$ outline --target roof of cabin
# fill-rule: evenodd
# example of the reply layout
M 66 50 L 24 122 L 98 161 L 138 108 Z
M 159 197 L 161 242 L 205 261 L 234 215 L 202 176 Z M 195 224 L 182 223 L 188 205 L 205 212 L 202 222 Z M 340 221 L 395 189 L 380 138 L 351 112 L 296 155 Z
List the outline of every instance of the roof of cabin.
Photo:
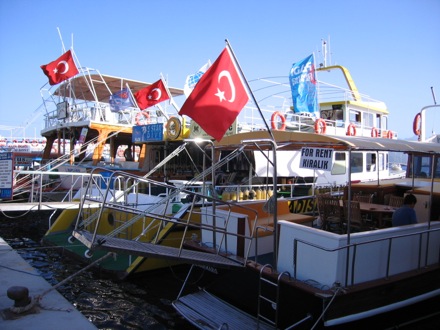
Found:
M 362 137 L 350 136 L 335 136 L 320 134 L 300 132 L 278 131 L 272 131 L 273 135 L 276 141 L 279 150 L 297 150 L 304 146 L 333 148 L 340 150 L 372 150 L 395 151 L 413 153 L 431 153 L 440 154 L 440 144 L 436 143 L 431 143 L 383 138 Z M 243 144 L 243 141 L 255 141 L 261 149 L 269 149 L 271 137 L 267 131 L 253 131 L 224 137 L 221 141 L 216 142 L 216 146 L 229 146 L 232 148 Z

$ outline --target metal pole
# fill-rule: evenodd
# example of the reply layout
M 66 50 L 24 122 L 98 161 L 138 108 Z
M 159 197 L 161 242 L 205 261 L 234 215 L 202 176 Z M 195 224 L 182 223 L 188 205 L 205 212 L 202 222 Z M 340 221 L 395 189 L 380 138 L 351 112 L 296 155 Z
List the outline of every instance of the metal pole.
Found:
M 244 74 L 232 49 L 228 40 L 226 39 L 225 41 L 227 45 L 227 46 L 231 53 L 243 79 L 252 98 L 264 123 L 269 134 L 272 140 L 275 141 L 272 131 L 269 126 L 264 117 L 257 101 L 252 91 Z
M 187 139 L 183 140 L 186 142 L 190 142 L 201 143 L 202 142 L 211 144 L 211 175 L 213 193 L 215 190 L 215 174 L 214 147 L 214 143 L 212 140 L 208 139 L 201 139 L 198 138 L 194 139 Z M 213 245 L 215 249 L 216 247 L 216 218 L 215 214 L 216 206 L 215 198 L 212 198 L 213 222 Z M 206 190 L 205 179 L 203 179 L 203 194 L 204 194 Z M 205 154 L 204 157 L 204 162 L 203 162 L 205 165 Z M 203 173 L 205 170 L 205 168 L 203 168 Z M 215 196 L 210 196 L 213 197 Z

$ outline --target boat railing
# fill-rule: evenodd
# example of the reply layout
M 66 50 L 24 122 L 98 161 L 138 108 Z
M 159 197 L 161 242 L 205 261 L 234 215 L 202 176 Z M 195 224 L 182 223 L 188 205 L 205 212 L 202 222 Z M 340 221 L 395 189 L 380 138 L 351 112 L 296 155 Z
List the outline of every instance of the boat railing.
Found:
M 292 277 L 299 280 L 298 273 L 302 266 L 298 262 L 299 258 L 300 244 L 330 254 L 345 251 L 345 257 L 339 260 L 345 259 L 345 280 L 344 278 L 345 287 L 361 283 L 362 281 L 357 281 L 356 274 L 357 269 L 366 263 L 365 256 L 358 257 L 358 250 L 362 247 L 371 247 L 383 243 L 381 246 L 380 256 L 385 258 L 381 263 L 385 264 L 384 270 L 382 275 L 369 280 L 378 280 L 382 279 L 387 280 L 393 275 L 410 271 L 418 271 L 431 265 L 433 260 L 438 266 L 440 263 L 440 252 L 438 248 L 430 246 L 430 239 L 438 239 L 440 236 L 433 236 L 434 233 L 440 233 L 440 227 L 432 228 L 428 225 L 428 229 L 405 234 L 394 234 L 388 237 L 367 240 L 348 244 L 334 248 L 330 248 L 301 239 L 295 238 L 293 244 L 293 267 L 294 269 Z M 391 269 L 393 262 L 393 258 L 403 257 L 398 254 L 394 257 L 392 250 L 399 247 L 393 245 L 396 241 L 413 237 L 418 237 L 417 251 L 412 251 L 412 254 L 417 254 L 416 266 L 405 270 L 391 274 Z M 369 255 L 369 260 L 375 256 Z
M 40 204 L 45 202 L 52 201 L 70 202 L 74 200 L 77 192 L 81 187 L 85 187 L 90 179 L 90 174 L 86 172 L 73 172 L 53 171 L 49 170 L 43 171 L 38 170 L 34 171 L 26 170 L 16 170 L 14 172 L 15 182 L 13 200 L 19 200 L 21 195 L 27 202 Z M 95 186 L 101 186 L 103 185 L 101 181 L 105 179 L 101 176 L 96 174 L 94 177 L 94 181 Z
M 66 116 L 60 116 L 59 111 L 56 109 L 47 111 L 45 115 L 45 129 L 57 127 L 63 124 L 82 122 L 90 122 L 90 121 L 107 124 L 132 126 L 159 123 L 166 123 L 166 118 L 160 113 L 155 112 L 157 111 L 147 110 L 141 111 L 139 108 L 129 107 L 123 110 L 112 111 L 109 104 L 104 102 L 94 102 L 86 101 L 82 102 L 75 99 L 75 103 L 67 107 L 67 112 Z
M 272 184 L 245 184 L 217 184 L 215 190 L 221 200 L 226 201 L 232 201 L 237 202 L 249 200 L 268 200 L 273 195 Z M 312 197 L 318 193 L 329 193 L 335 195 L 339 195 L 343 194 L 346 185 L 335 185 L 334 183 L 322 184 L 323 183 L 317 184 L 313 182 L 298 182 L 291 183 L 281 183 L 277 184 L 277 194 L 278 198 L 291 199 L 298 199 L 298 197 Z

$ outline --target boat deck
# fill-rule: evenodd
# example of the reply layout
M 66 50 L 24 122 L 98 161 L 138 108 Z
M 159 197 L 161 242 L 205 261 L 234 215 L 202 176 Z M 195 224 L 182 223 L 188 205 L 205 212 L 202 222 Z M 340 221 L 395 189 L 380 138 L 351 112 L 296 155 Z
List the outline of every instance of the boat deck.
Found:
M 198 292 L 184 296 L 173 302 L 173 305 L 179 312 L 182 315 L 193 324 L 202 329 L 263 329 L 261 330 L 269 329 L 273 330 L 274 327 L 266 323 L 256 320 L 258 319 L 240 310 L 205 291 L 198 291 Z

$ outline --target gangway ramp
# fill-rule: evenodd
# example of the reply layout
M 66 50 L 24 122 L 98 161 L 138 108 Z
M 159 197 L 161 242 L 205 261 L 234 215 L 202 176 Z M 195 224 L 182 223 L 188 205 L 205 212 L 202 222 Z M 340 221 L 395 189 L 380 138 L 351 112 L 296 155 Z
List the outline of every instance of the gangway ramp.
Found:
M 177 311 L 193 324 L 202 329 L 250 329 L 275 330 L 275 327 L 257 319 L 257 318 L 240 310 L 206 291 L 200 289 L 200 291 L 178 298 L 173 304 Z
M 235 267 L 244 267 L 243 261 L 228 258 L 227 256 L 206 252 L 197 251 L 166 246 L 150 243 L 124 239 L 101 235 L 96 235 L 95 240 L 93 240 L 93 234 L 87 231 L 81 230 L 73 230 L 73 236 L 86 246 L 90 248 L 92 247 L 92 241 L 99 243 L 92 248 L 118 253 L 124 253 L 146 257 L 160 258 L 177 260 L 192 264 L 211 265 L 224 268 Z

